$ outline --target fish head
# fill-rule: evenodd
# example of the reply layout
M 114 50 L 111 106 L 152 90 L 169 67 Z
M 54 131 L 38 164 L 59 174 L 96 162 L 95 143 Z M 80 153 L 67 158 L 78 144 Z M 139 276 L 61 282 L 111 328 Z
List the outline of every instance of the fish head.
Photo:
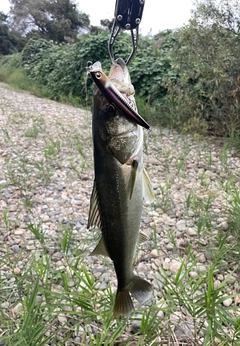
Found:
M 116 64 L 112 65 L 110 72 L 109 77 L 103 72 L 99 61 L 89 67 L 88 73 L 90 73 L 95 84 L 104 96 L 108 102 L 118 109 L 122 116 L 128 118 L 129 122 L 133 122 L 146 128 L 149 129 L 149 126 L 143 118 L 138 114 L 134 96 L 134 89 L 132 85 L 127 67 L 125 63 L 122 59 L 117 59 Z
M 122 163 L 126 162 L 134 155 L 142 149 L 143 137 L 143 132 L 142 127 L 137 124 L 134 120 L 126 116 L 116 107 L 114 103 L 109 102 L 95 81 L 97 86 L 94 90 L 93 117 L 93 130 L 95 137 L 99 138 L 118 161 Z M 135 100 L 131 88 L 131 81 L 129 85 L 130 78 L 128 72 L 119 65 L 111 67 L 110 73 L 111 83 L 113 79 L 116 87 L 120 86 L 121 90 L 125 87 L 124 92 L 120 91 L 124 97 L 132 97 L 132 107 L 136 107 Z M 101 69 L 99 64 L 95 64 L 93 72 L 95 74 L 95 78 L 104 78 L 104 74 Z M 105 83 L 109 83 L 109 78 L 107 78 Z M 130 104 L 130 99 L 126 101 Z M 130 96 L 129 94 L 129 90 L 131 90 Z

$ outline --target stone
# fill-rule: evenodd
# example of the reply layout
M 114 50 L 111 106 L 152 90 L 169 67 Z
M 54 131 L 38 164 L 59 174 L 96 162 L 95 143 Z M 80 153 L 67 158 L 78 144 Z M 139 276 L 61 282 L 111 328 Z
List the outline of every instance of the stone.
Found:
M 156 258 L 158 258 L 159 257 L 157 249 L 153 249 L 151 252 L 151 257 Z
M 13 251 L 13 252 L 18 253 L 20 250 L 20 248 L 18 244 L 14 244 L 16 245 L 12 245 L 11 248 Z
M 181 266 L 181 262 L 180 262 L 176 260 L 172 260 L 169 267 L 170 272 L 174 274 L 178 273 L 179 270 Z
M 180 220 L 176 222 L 176 226 L 177 230 L 182 231 L 184 231 L 186 228 L 186 220 L 182 219 L 184 220 Z
M 18 314 L 23 310 L 23 306 L 22 303 L 20 303 L 16 304 L 13 308 L 12 311 L 14 314 Z
M 198 261 L 201 263 L 205 263 L 206 262 L 206 258 L 204 254 L 200 254 L 199 258 L 198 256 Z
M 190 236 L 196 236 L 198 234 L 196 229 L 192 228 L 187 228 L 186 230 L 186 234 L 188 234 Z
M 189 274 L 190 277 L 193 278 L 199 277 L 198 276 L 199 274 L 198 273 L 194 271 L 190 271 Z
M 141 326 L 142 320 L 142 316 L 143 315 L 139 314 L 135 317 L 137 318 L 133 320 L 131 324 L 131 332 L 134 334 L 138 332 Z
M 19 275 L 21 273 L 21 269 L 17 267 L 13 269 L 13 271 L 15 275 Z
M 232 298 L 228 298 L 223 301 L 223 305 L 226 307 L 228 307 L 233 303 L 233 299 Z
M 163 263 L 163 267 L 165 270 L 169 270 L 170 266 L 170 262 L 171 262 L 169 258 L 165 258 L 164 262 Z

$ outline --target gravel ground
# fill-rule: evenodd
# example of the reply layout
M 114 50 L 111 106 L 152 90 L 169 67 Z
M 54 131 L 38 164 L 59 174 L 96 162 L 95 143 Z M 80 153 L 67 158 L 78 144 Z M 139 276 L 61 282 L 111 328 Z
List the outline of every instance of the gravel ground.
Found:
M 90 198 L 93 182 L 93 164 L 91 130 L 91 116 L 90 112 L 52 101 L 41 99 L 24 92 L 16 92 L 1 83 L 0 88 L 0 127 L 2 131 L 0 137 L 0 257 L 10 253 L 10 260 L 14 261 L 18 253 L 24 253 L 23 260 L 15 263 L 14 274 L 19 275 L 30 254 L 41 251 L 41 244 L 28 228 L 29 224 L 39 225 L 45 238 L 45 244 L 57 267 L 65 264 L 57 243 L 62 231 L 61 225 L 72 226 L 75 243 L 83 241 L 89 234 L 86 228 Z M 164 297 L 161 286 L 156 278 L 159 274 L 159 267 L 171 275 L 176 275 L 186 254 L 186 248 L 191 245 L 197 260 L 191 270 L 190 277 L 196 278 L 207 269 L 214 256 L 214 247 L 219 231 L 227 231 L 229 227 L 227 217 L 227 185 L 231 181 L 239 188 L 240 157 L 234 150 L 228 150 L 216 142 L 194 140 L 189 136 L 184 136 L 168 130 L 152 129 L 145 140 L 145 164 L 153 185 L 157 200 L 152 205 L 145 203 L 142 216 L 142 230 L 149 235 L 150 240 L 142 244 L 138 252 L 135 268 L 137 273 L 152 282 L 154 289 L 154 298 L 160 305 L 164 305 Z M 111 266 L 105 267 L 101 258 L 97 260 L 87 256 L 84 263 L 92 269 L 98 283 L 98 289 L 104 289 L 109 285 L 116 287 L 116 278 Z M 228 275 L 235 265 L 234 261 L 226 263 L 224 270 L 219 269 L 215 274 L 214 286 L 218 287 L 228 277 L 228 283 L 223 295 L 239 293 L 239 277 L 236 273 Z M 228 298 L 222 303 L 226 308 L 239 309 L 240 298 Z M 179 321 L 185 320 L 181 311 L 178 316 L 172 316 L 172 324 L 176 326 L 175 331 L 176 335 L 180 333 Z M 6 275 L 9 269 L 6 265 L 2 270 Z M 11 273 L 8 273 L 8 280 L 11 280 Z M 184 333 L 192 333 L 185 328 Z M 204 207 L 206 212 L 203 217 Z

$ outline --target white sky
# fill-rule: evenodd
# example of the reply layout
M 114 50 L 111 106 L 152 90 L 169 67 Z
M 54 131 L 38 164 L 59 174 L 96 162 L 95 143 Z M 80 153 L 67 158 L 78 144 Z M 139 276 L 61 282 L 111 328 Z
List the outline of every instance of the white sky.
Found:
M 142 20 L 139 27 L 142 34 L 147 35 L 151 29 L 153 34 L 157 33 L 161 30 L 168 29 L 172 29 L 180 27 L 185 23 L 187 23 L 190 16 L 190 11 L 192 7 L 192 0 L 146 0 Z M 88 14 L 92 25 L 100 25 L 100 19 L 112 19 L 114 15 L 115 1 L 117 0 L 75 0 L 78 5 L 78 9 Z M 9 4 L 8 0 L 0 0 L 0 11 L 7 13 L 9 10 Z

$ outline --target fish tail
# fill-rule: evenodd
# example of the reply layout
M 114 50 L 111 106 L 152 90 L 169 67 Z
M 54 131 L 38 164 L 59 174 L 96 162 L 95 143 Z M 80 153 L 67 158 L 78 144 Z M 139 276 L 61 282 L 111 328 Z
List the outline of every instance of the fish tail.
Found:
M 129 290 L 134 298 L 141 304 L 142 304 L 151 300 L 152 295 L 152 286 L 150 283 L 143 279 L 138 276 L 134 276 L 129 286 Z
M 133 278 L 127 287 L 123 290 L 118 290 L 117 293 L 114 308 L 114 316 L 117 317 L 125 317 L 129 315 L 133 310 L 134 308 L 133 303 L 131 297 L 129 293 L 130 292 L 133 297 L 141 304 L 142 304 L 151 300 L 152 294 L 152 285 L 145 280 L 141 278 L 138 276 L 134 276 Z
M 114 317 L 125 317 L 129 315 L 133 310 L 134 308 L 133 303 L 128 290 L 118 290 L 117 293 L 114 308 Z

